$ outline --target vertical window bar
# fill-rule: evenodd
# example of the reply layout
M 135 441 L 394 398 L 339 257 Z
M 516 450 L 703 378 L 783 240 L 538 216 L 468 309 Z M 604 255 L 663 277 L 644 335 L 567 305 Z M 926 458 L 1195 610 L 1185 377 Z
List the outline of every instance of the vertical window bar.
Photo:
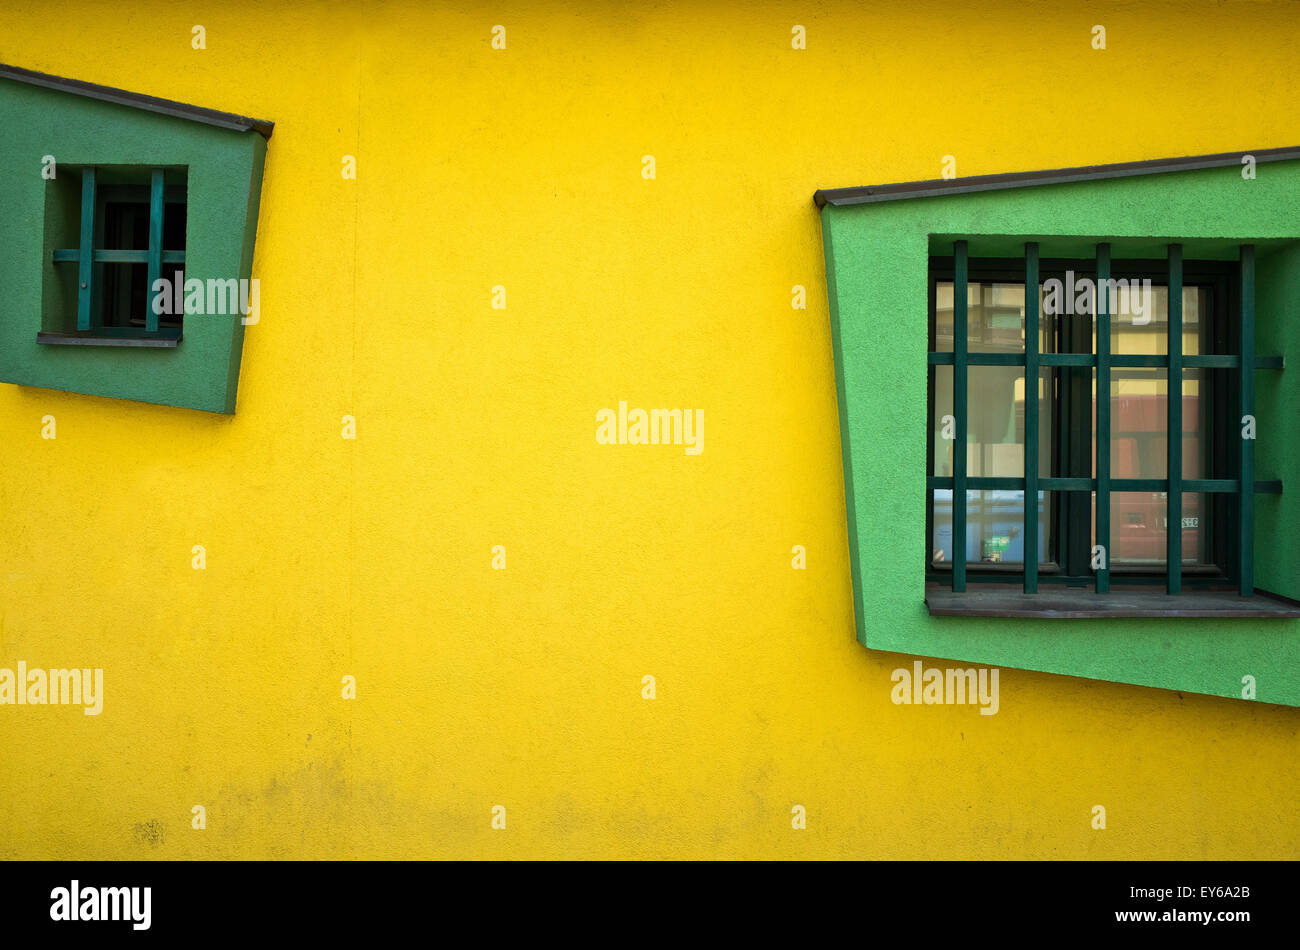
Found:
M 1240 395 L 1240 424 L 1244 429 L 1246 416 L 1254 416 L 1255 318 L 1255 245 L 1247 244 L 1240 247 L 1241 285 L 1241 304 L 1240 344 L 1241 362 L 1239 391 Z M 1254 441 L 1240 436 L 1239 493 L 1239 562 L 1238 566 L 1239 592 L 1241 596 L 1253 596 L 1254 488 Z
M 1108 285 L 1111 263 L 1109 243 L 1098 243 L 1096 251 L 1096 266 L 1095 325 L 1097 366 L 1095 383 L 1096 391 L 1096 445 L 1095 544 L 1102 547 L 1102 563 L 1095 573 L 1095 590 L 1100 594 L 1109 592 L 1109 565 L 1111 557 L 1110 492 L 1111 463 L 1110 458 L 1111 427 L 1110 408 L 1110 322 Z
M 1168 249 L 1168 360 L 1167 405 L 1167 476 L 1168 480 L 1166 525 L 1167 543 L 1167 590 L 1169 594 L 1181 593 L 1182 519 L 1182 349 L 1183 344 L 1182 309 L 1183 272 L 1182 244 L 1169 244 Z
M 1039 244 L 1028 241 L 1025 245 L 1025 422 L 1023 520 L 1024 593 L 1037 593 L 1039 556 L 1038 537 L 1039 377 Z
M 148 268 L 145 323 L 147 332 L 156 332 L 159 327 L 159 316 L 153 306 L 155 297 L 154 288 L 161 275 L 163 231 L 165 206 L 164 197 L 164 174 L 162 169 L 156 168 L 152 170 L 149 230 Z
M 78 278 L 78 306 L 77 327 L 78 331 L 87 331 L 91 329 L 91 305 L 93 285 L 93 250 L 95 230 L 96 180 L 94 167 L 85 167 L 82 171 L 81 217 Z
M 954 303 L 953 310 L 954 330 L 953 407 L 955 422 L 952 504 L 952 531 L 953 539 L 952 588 L 954 592 L 964 592 L 966 588 L 967 482 L 967 361 L 968 333 L 967 327 L 968 273 L 967 241 L 957 241 L 954 245 Z

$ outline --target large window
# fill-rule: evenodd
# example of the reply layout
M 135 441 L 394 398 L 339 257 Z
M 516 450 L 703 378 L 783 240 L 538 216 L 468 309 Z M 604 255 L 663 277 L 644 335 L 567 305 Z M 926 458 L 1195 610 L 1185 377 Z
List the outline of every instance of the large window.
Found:
M 1110 583 L 1162 583 L 1172 593 L 1183 587 L 1250 583 L 1250 519 L 1254 482 L 1250 438 L 1243 438 L 1252 388 L 1242 389 L 1242 355 L 1253 331 L 1253 247 L 1243 247 L 1240 261 L 1183 261 L 1177 244 L 1165 260 L 1111 260 L 1109 245 L 1100 243 L 1095 259 L 1038 259 L 1037 244 L 1027 244 L 1024 258 L 968 259 L 965 242 L 957 242 L 952 256 L 930 259 L 927 576 L 962 591 L 967 581 L 1023 579 L 1026 592 L 1036 590 L 1039 580 L 1107 590 Z

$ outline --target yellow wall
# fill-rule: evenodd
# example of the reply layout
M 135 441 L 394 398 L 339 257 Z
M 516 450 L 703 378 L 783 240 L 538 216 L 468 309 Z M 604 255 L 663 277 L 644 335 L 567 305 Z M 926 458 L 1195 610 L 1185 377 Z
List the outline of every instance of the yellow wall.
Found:
M 815 189 L 937 177 L 944 154 L 966 175 L 1297 144 L 1300 109 L 1291 80 L 1300 7 L 1290 4 L 905 4 L 874 10 L 846 2 L 765 4 L 479 4 L 473 12 L 409 5 L 257 3 L 66 4 L 55 23 L 42 5 L 4 12 L 3 57 L 16 65 L 273 120 L 254 273 L 262 282 L 262 323 L 249 329 L 235 417 L 0 385 L 0 664 L 104 667 L 106 703 L 98 718 L 64 707 L 0 707 L 0 857 L 77 857 L 1294 857 L 1299 843 L 1297 710 L 1004 669 L 1000 708 L 892 706 L 890 672 L 911 658 L 870 653 L 854 642 L 837 416 Z M 703 409 L 705 451 L 596 444 L 595 412 L 619 403 Z M 791 309 L 791 285 L 808 286 L 808 310 Z M 808 27 L 808 50 L 790 50 L 793 24 Z M 808 830 L 791 830 L 791 805 L 807 806 Z M 1107 26 L 1108 50 L 1090 48 L 1092 24 Z M 791 570 L 793 544 L 807 546 L 808 571 Z M 339 437 L 343 414 L 357 416 L 357 441 Z M 190 829 L 192 805 L 208 807 L 207 830 Z M 508 27 L 505 52 L 488 46 L 495 23 Z M 494 804 L 507 806 L 507 830 L 489 828 Z M 1092 805 L 1107 807 L 1108 829 L 1091 830 Z M 357 155 L 357 180 L 341 178 L 342 155 Z M 207 546 L 207 571 L 191 570 L 194 544 Z M 57 440 L 39 438 L 44 414 L 57 417 Z M 490 569 L 495 544 L 507 546 L 508 570 Z M 190 49 L 192 25 L 207 28 L 207 50 Z M 508 288 L 505 312 L 488 306 L 495 284 Z M 340 698 L 343 675 L 357 676 L 358 698 Z M 657 677 L 658 699 L 640 698 L 645 674 Z M 644 154 L 656 156 L 657 180 L 642 180 Z

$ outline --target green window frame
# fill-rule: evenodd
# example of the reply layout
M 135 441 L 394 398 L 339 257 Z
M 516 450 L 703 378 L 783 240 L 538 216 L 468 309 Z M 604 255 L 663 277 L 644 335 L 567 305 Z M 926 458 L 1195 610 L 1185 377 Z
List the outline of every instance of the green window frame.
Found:
M 8 250 L 0 265 L 0 383 L 225 414 L 235 413 L 245 332 L 266 315 L 252 316 L 227 305 L 189 309 L 190 293 L 182 293 L 182 305 L 153 314 L 155 281 L 183 275 L 186 287 L 203 285 L 205 301 L 227 298 L 232 281 L 253 300 L 254 260 L 264 167 L 273 127 L 271 122 L 0 64 L 0 120 L 9 146 L 0 162 L 0 240 Z
M 1300 350 L 1300 324 L 1289 317 L 1300 290 L 1300 155 L 1299 147 L 1249 151 L 1261 174 L 1243 179 L 1243 152 L 820 190 L 813 196 L 820 213 L 843 472 L 848 561 L 856 638 L 867 649 L 1300 706 L 1300 443 L 1288 436 L 1300 411 L 1300 378 L 1281 364 Z M 936 259 L 965 262 L 968 282 L 1016 283 L 1018 278 L 981 276 L 990 260 L 1047 278 L 1060 261 L 1098 261 L 1098 244 L 1116 279 L 1139 267 L 1192 288 L 1205 261 L 1245 278 L 1214 294 L 1213 310 L 1225 305 L 1231 317 L 1211 342 L 1197 331 L 1190 308 L 1182 314 L 1188 346 L 1162 358 L 1163 309 L 1141 343 L 1119 316 L 1107 316 L 1119 343 L 1098 354 L 1071 331 L 1053 331 L 1054 342 L 1020 353 L 1021 305 L 1015 290 L 988 292 L 965 317 L 975 332 L 962 362 L 969 371 L 967 402 L 1012 389 L 1005 420 L 990 425 L 973 404 L 968 444 L 1003 447 L 973 455 L 966 479 L 1007 474 L 1012 490 L 1045 492 L 1044 477 L 1082 477 L 1066 493 L 1112 492 L 1116 511 L 1102 528 L 1120 556 L 1110 575 L 1071 577 L 1069 590 L 1044 573 L 1029 594 L 1008 563 L 966 568 L 968 589 L 954 594 L 951 574 L 937 584 L 918 561 L 936 545 L 924 502 L 930 475 L 956 476 L 945 446 L 934 452 L 928 380 L 958 373 L 956 344 L 944 355 L 955 314 L 944 287 L 942 338 L 930 344 L 928 303 Z M 1167 539 L 1160 531 L 1169 500 L 1149 491 L 1142 552 L 1124 555 L 1130 532 L 1117 478 L 1168 476 L 1164 383 L 1120 388 L 1123 378 L 1176 378 L 1211 377 L 1217 387 L 1211 428 L 1232 459 L 1173 473 L 1179 490 L 1211 488 L 1212 509 L 1245 507 L 1245 519 L 1228 524 L 1241 548 L 1229 544 L 1232 591 L 1194 590 L 1199 578 L 1184 566 L 1178 595 L 1167 594 L 1170 578 L 1162 575 L 1157 589 L 1121 588 L 1140 561 L 1162 568 Z M 1018 377 L 1036 367 L 1045 378 L 1079 380 L 1086 400 L 1088 377 L 1109 372 L 1116 397 L 1129 390 L 1143 399 L 1100 420 L 1117 440 L 1099 471 L 1091 469 L 1098 445 L 1079 439 L 1084 464 L 1061 469 L 1021 467 L 1024 400 Z M 1058 389 L 1045 390 L 1040 444 L 1057 439 L 1073 409 Z M 1242 409 L 1257 416 L 1258 441 L 1240 439 Z M 1186 413 L 1206 411 L 1201 387 L 1188 384 Z M 1024 369 L 981 370 L 990 352 Z M 1010 491 L 1007 524 L 1023 522 Z M 999 571 L 1011 583 L 975 585 Z M 1187 296 L 1198 301 L 1198 317 L 1211 308 L 1204 294 Z M 1259 689 L 1253 697 L 1242 696 L 1247 674 Z M 1148 367 L 1121 367 L 1140 352 Z M 1017 379 L 988 388 L 980 377 Z M 938 402 L 946 414 L 953 402 L 945 391 Z M 1084 504 L 1089 532 L 1097 518 Z M 972 506 L 967 529 L 980 524 Z M 1098 579 L 1114 591 L 1095 593 Z
M 1169 316 L 1166 334 L 1166 354 L 1111 354 L 1109 294 L 1100 292 L 1112 275 L 1111 244 L 1103 241 L 1095 245 L 1095 309 L 1095 352 L 1040 352 L 1039 302 L 1040 270 L 1039 242 L 1025 242 L 1022 269 L 1017 273 L 1025 287 L 1024 348 L 1020 354 L 968 351 L 968 287 L 971 275 L 967 240 L 953 242 L 952 264 L 954 339 L 952 352 L 930 350 L 929 366 L 952 366 L 954 433 L 952 476 L 927 475 L 927 549 L 932 535 L 934 491 L 950 490 L 952 499 L 952 559 L 948 582 L 955 593 L 965 592 L 968 581 L 967 491 L 1022 491 L 1023 589 L 1029 595 L 1039 590 L 1039 492 L 1095 493 L 1093 539 L 1106 555 L 1092 571 L 1096 593 L 1108 593 L 1111 585 L 1111 492 L 1161 492 L 1166 498 L 1166 550 L 1164 576 L 1167 593 L 1176 594 L 1184 590 L 1182 544 L 1183 494 L 1193 492 L 1234 499 L 1234 507 L 1219 506 L 1219 526 L 1230 523 L 1235 537 L 1227 574 L 1243 597 L 1254 595 L 1254 494 L 1282 492 L 1281 481 L 1254 481 L 1254 439 L 1243 437 L 1245 417 L 1254 417 L 1254 370 L 1283 367 L 1281 357 L 1257 357 L 1254 352 L 1255 247 L 1251 243 L 1238 246 L 1239 261 L 1233 276 L 1239 292 L 1235 321 L 1237 353 L 1183 353 L 1182 292 L 1185 272 L 1181 243 L 1168 244 L 1166 262 Z M 1111 462 L 1111 402 L 1109 397 L 1112 368 L 1163 368 L 1167 393 L 1181 393 L 1186 369 L 1228 370 L 1237 423 L 1220 418 L 1218 435 L 1222 448 L 1231 448 L 1235 463 L 1232 477 L 1185 479 L 1182 475 L 1182 434 L 1183 399 L 1166 397 L 1166 478 L 1113 477 Z M 973 366 L 1021 367 L 1026 372 L 1022 477 L 976 477 L 967 475 L 969 368 Z M 1095 477 L 1039 475 L 1039 391 L 1034 382 L 1045 367 L 1094 370 L 1096 381 L 1096 436 L 1092 446 Z M 1063 432 L 1058 439 L 1071 442 L 1079 433 Z M 1008 574 L 1001 572 L 989 580 L 1008 580 Z M 1076 580 L 1062 569 L 1061 581 Z M 931 324 L 934 318 L 932 278 Z
M 153 304 L 155 283 L 162 277 L 163 265 L 185 265 L 185 249 L 163 247 L 167 204 L 184 204 L 185 185 L 166 186 L 167 169 L 156 167 L 140 170 L 148 179 L 148 247 L 144 249 L 122 249 L 97 246 L 108 243 L 105 237 L 105 203 L 97 166 L 87 166 L 80 169 L 80 215 L 79 248 L 53 250 L 52 260 L 55 265 L 77 265 L 77 295 L 75 333 L 43 331 L 37 333 L 37 342 L 44 344 L 137 345 L 176 346 L 182 339 L 180 320 L 175 320 L 176 326 L 163 326 Z M 105 292 L 105 274 L 102 265 L 139 265 L 147 265 L 146 303 L 143 329 L 106 325 L 103 316 L 110 303 Z

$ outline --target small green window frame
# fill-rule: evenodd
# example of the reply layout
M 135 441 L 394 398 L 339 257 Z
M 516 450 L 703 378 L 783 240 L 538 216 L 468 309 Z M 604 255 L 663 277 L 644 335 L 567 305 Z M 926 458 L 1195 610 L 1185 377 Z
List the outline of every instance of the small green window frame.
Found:
M 40 331 L 36 342 L 47 344 L 142 346 L 176 347 L 182 339 L 180 320 L 167 321 L 176 325 L 163 325 L 155 304 L 157 282 L 162 278 L 164 265 L 185 265 L 186 248 L 164 248 L 164 236 L 168 204 L 185 204 L 185 185 L 167 185 L 168 170 L 160 167 L 139 170 L 148 181 L 148 248 L 122 249 L 96 246 L 104 242 L 104 207 L 99 170 L 95 165 L 81 168 L 79 247 L 53 250 L 54 265 L 76 265 L 77 295 L 75 332 Z M 122 265 L 147 265 L 146 304 L 143 327 L 105 325 L 103 317 L 107 304 L 103 298 L 103 272 L 95 265 Z

